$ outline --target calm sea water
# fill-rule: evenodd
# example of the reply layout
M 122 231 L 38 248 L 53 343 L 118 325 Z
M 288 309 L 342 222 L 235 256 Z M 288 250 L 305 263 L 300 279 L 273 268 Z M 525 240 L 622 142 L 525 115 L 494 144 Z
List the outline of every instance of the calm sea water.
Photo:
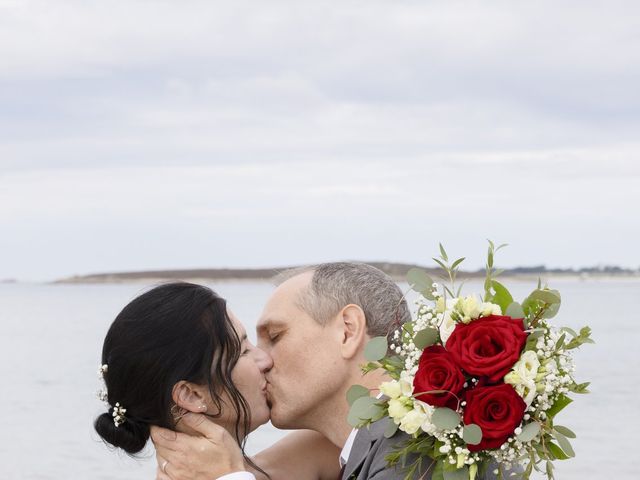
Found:
M 155 463 L 150 450 L 137 460 L 107 448 L 92 430 L 92 420 L 104 407 L 94 396 L 99 384 L 96 374 L 103 338 L 113 318 L 128 301 L 148 287 L 137 284 L 107 285 L 0 284 L 0 377 L 3 383 L 0 398 L 0 479 L 95 479 L 126 480 L 154 478 Z M 640 280 L 585 281 L 559 280 L 552 283 L 563 293 L 563 306 L 557 322 L 575 328 L 588 324 L 592 326 L 597 345 L 585 347 L 577 353 L 578 380 L 592 382 L 592 394 L 578 397 L 572 408 L 562 413 L 558 421 L 571 427 L 579 436 L 574 442 L 577 458 L 568 462 L 558 462 L 557 477 L 562 480 L 602 478 L 630 479 L 639 477 L 632 465 L 640 424 L 637 403 L 640 396 L 640 317 L 637 306 L 640 295 Z M 224 297 L 251 334 L 262 307 L 272 288 L 268 283 L 231 282 L 210 285 Z M 250 436 L 248 450 L 255 453 L 287 433 L 266 425 Z M 511 289 L 517 298 L 523 298 L 534 285 L 524 282 L 512 282 Z M 466 292 L 479 291 L 478 285 L 468 284 Z

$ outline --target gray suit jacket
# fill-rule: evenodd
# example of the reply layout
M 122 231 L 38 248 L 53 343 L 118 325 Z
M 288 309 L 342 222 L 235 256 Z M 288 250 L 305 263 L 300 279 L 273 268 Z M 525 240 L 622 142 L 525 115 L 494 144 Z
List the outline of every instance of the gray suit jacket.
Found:
M 388 467 L 385 457 L 410 437 L 399 429 L 394 436 L 388 439 L 383 436 L 388 421 L 384 418 L 373 423 L 368 427 L 361 428 L 356 436 L 341 480 L 349 480 L 353 479 L 360 480 L 404 480 L 406 473 L 402 466 Z M 430 480 L 433 461 L 429 458 L 423 458 L 420 470 L 413 476 L 417 479 Z M 479 480 L 495 480 L 497 476 L 492 473 L 494 468 L 489 468 L 486 475 L 475 477 Z M 409 466 L 417 457 L 409 457 L 408 462 Z M 425 472 L 429 473 L 421 477 Z
M 399 464 L 395 467 L 388 467 L 385 457 L 410 437 L 399 429 L 392 438 L 385 438 L 384 433 L 387 423 L 387 418 L 383 419 L 373 423 L 367 427 L 361 428 L 356 435 L 342 478 L 344 480 L 352 479 L 363 480 L 371 479 L 380 480 L 403 480 L 407 474 Z M 422 471 L 417 474 L 415 478 L 420 478 L 420 474 L 428 470 L 432 463 L 432 459 L 424 458 L 422 464 Z M 430 480 L 430 474 L 423 479 Z

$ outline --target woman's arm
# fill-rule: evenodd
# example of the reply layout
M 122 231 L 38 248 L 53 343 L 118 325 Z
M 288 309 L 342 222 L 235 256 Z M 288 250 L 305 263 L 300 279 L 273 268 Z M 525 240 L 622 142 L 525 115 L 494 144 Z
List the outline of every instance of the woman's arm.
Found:
M 332 443 L 319 433 L 308 430 L 294 431 L 270 447 L 262 451 L 253 457 L 256 464 L 270 475 L 272 480 L 335 480 L 340 473 L 339 457 L 341 449 Z M 253 472 L 259 480 L 266 480 L 266 477 L 258 472 Z

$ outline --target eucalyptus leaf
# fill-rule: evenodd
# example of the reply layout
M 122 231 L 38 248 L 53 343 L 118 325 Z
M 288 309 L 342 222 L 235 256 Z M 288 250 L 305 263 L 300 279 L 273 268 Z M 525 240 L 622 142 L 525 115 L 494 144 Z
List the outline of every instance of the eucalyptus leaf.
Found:
M 356 385 L 351 386 L 347 392 L 346 396 L 349 405 L 353 405 L 354 401 L 361 397 L 369 395 L 370 391 L 365 387 L 361 385 Z
M 557 303 L 549 306 L 545 311 L 542 316 L 544 318 L 548 319 L 552 318 L 556 316 L 560 308 L 561 303 Z
M 438 428 L 442 430 L 451 430 L 455 428 L 459 425 L 461 418 L 459 414 L 453 410 L 449 408 L 445 407 L 435 409 L 432 415 L 432 423 Z
M 474 424 L 464 425 L 463 432 L 463 440 L 468 444 L 472 445 L 476 445 L 480 443 L 482 439 L 482 430 L 478 425 Z
M 575 453 L 569 441 L 565 436 L 560 433 L 556 431 L 555 433 L 554 431 L 554 436 L 556 439 L 559 445 L 565 453 L 566 455 L 570 457 L 574 457 Z
M 576 436 L 574 432 L 568 428 L 560 425 L 555 425 L 554 428 L 555 431 L 558 432 L 568 438 L 576 438 Z
M 452 271 L 454 269 L 462 263 L 465 259 L 465 257 L 464 257 L 457 259 L 451 266 Z
M 515 319 L 524 318 L 525 316 L 524 310 L 523 310 L 521 305 L 517 302 L 512 302 L 506 309 L 506 310 L 504 314 L 511 317 Z
M 536 289 L 530 294 L 529 298 L 534 300 L 538 300 L 551 305 L 553 304 L 560 303 L 561 299 L 560 294 L 556 290 L 552 290 Z
M 386 438 L 390 438 L 394 436 L 398 429 L 399 425 L 398 425 L 390 418 L 389 417 L 384 433 L 384 437 Z
M 429 275 L 423 270 L 418 268 L 411 268 L 407 274 L 407 281 L 414 291 L 416 291 L 421 294 L 426 298 L 430 300 L 435 300 L 431 292 L 433 291 L 433 281 Z
M 367 360 L 372 361 L 377 361 L 383 358 L 387 354 L 388 346 L 387 338 L 383 336 L 379 336 L 371 339 L 366 345 L 364 351 L 364 355 Z
M 443 475 L 444 480 L 469 480 L 469 470 L 467 466 L 465 466 L 459 469 L 450 471 L 444 470 Z
M 355 400 L 351 406 L 347 418 L 349 424 L 356 428 L 360 426 L 367 421 L 371 419 L 371 410 L 377 401 L 376 399 L 368 396 L 363 396 Z
M 424 329 L 417 332 L 413 341 L 417 348 L 423 349 L 436 343 L 439 337 L 439 333 L 436 329 L 428 327 Z
M 540 425 L 536 422 L 531 422 L 523 427 L 521 433 L 517 435 L 517 439 L 522 442 L 525 443 L 532 441 L 536 437 L 540 431 Z

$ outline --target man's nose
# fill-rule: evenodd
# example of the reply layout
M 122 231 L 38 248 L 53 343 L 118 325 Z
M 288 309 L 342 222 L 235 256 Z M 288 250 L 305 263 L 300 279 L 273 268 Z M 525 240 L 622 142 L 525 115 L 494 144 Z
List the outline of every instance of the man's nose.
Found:
M 273 366 L 273 360 L 271 356 L 265 351 L 259 347 L 256 347 L 256 362 L 262 372 L 269 371 Z

